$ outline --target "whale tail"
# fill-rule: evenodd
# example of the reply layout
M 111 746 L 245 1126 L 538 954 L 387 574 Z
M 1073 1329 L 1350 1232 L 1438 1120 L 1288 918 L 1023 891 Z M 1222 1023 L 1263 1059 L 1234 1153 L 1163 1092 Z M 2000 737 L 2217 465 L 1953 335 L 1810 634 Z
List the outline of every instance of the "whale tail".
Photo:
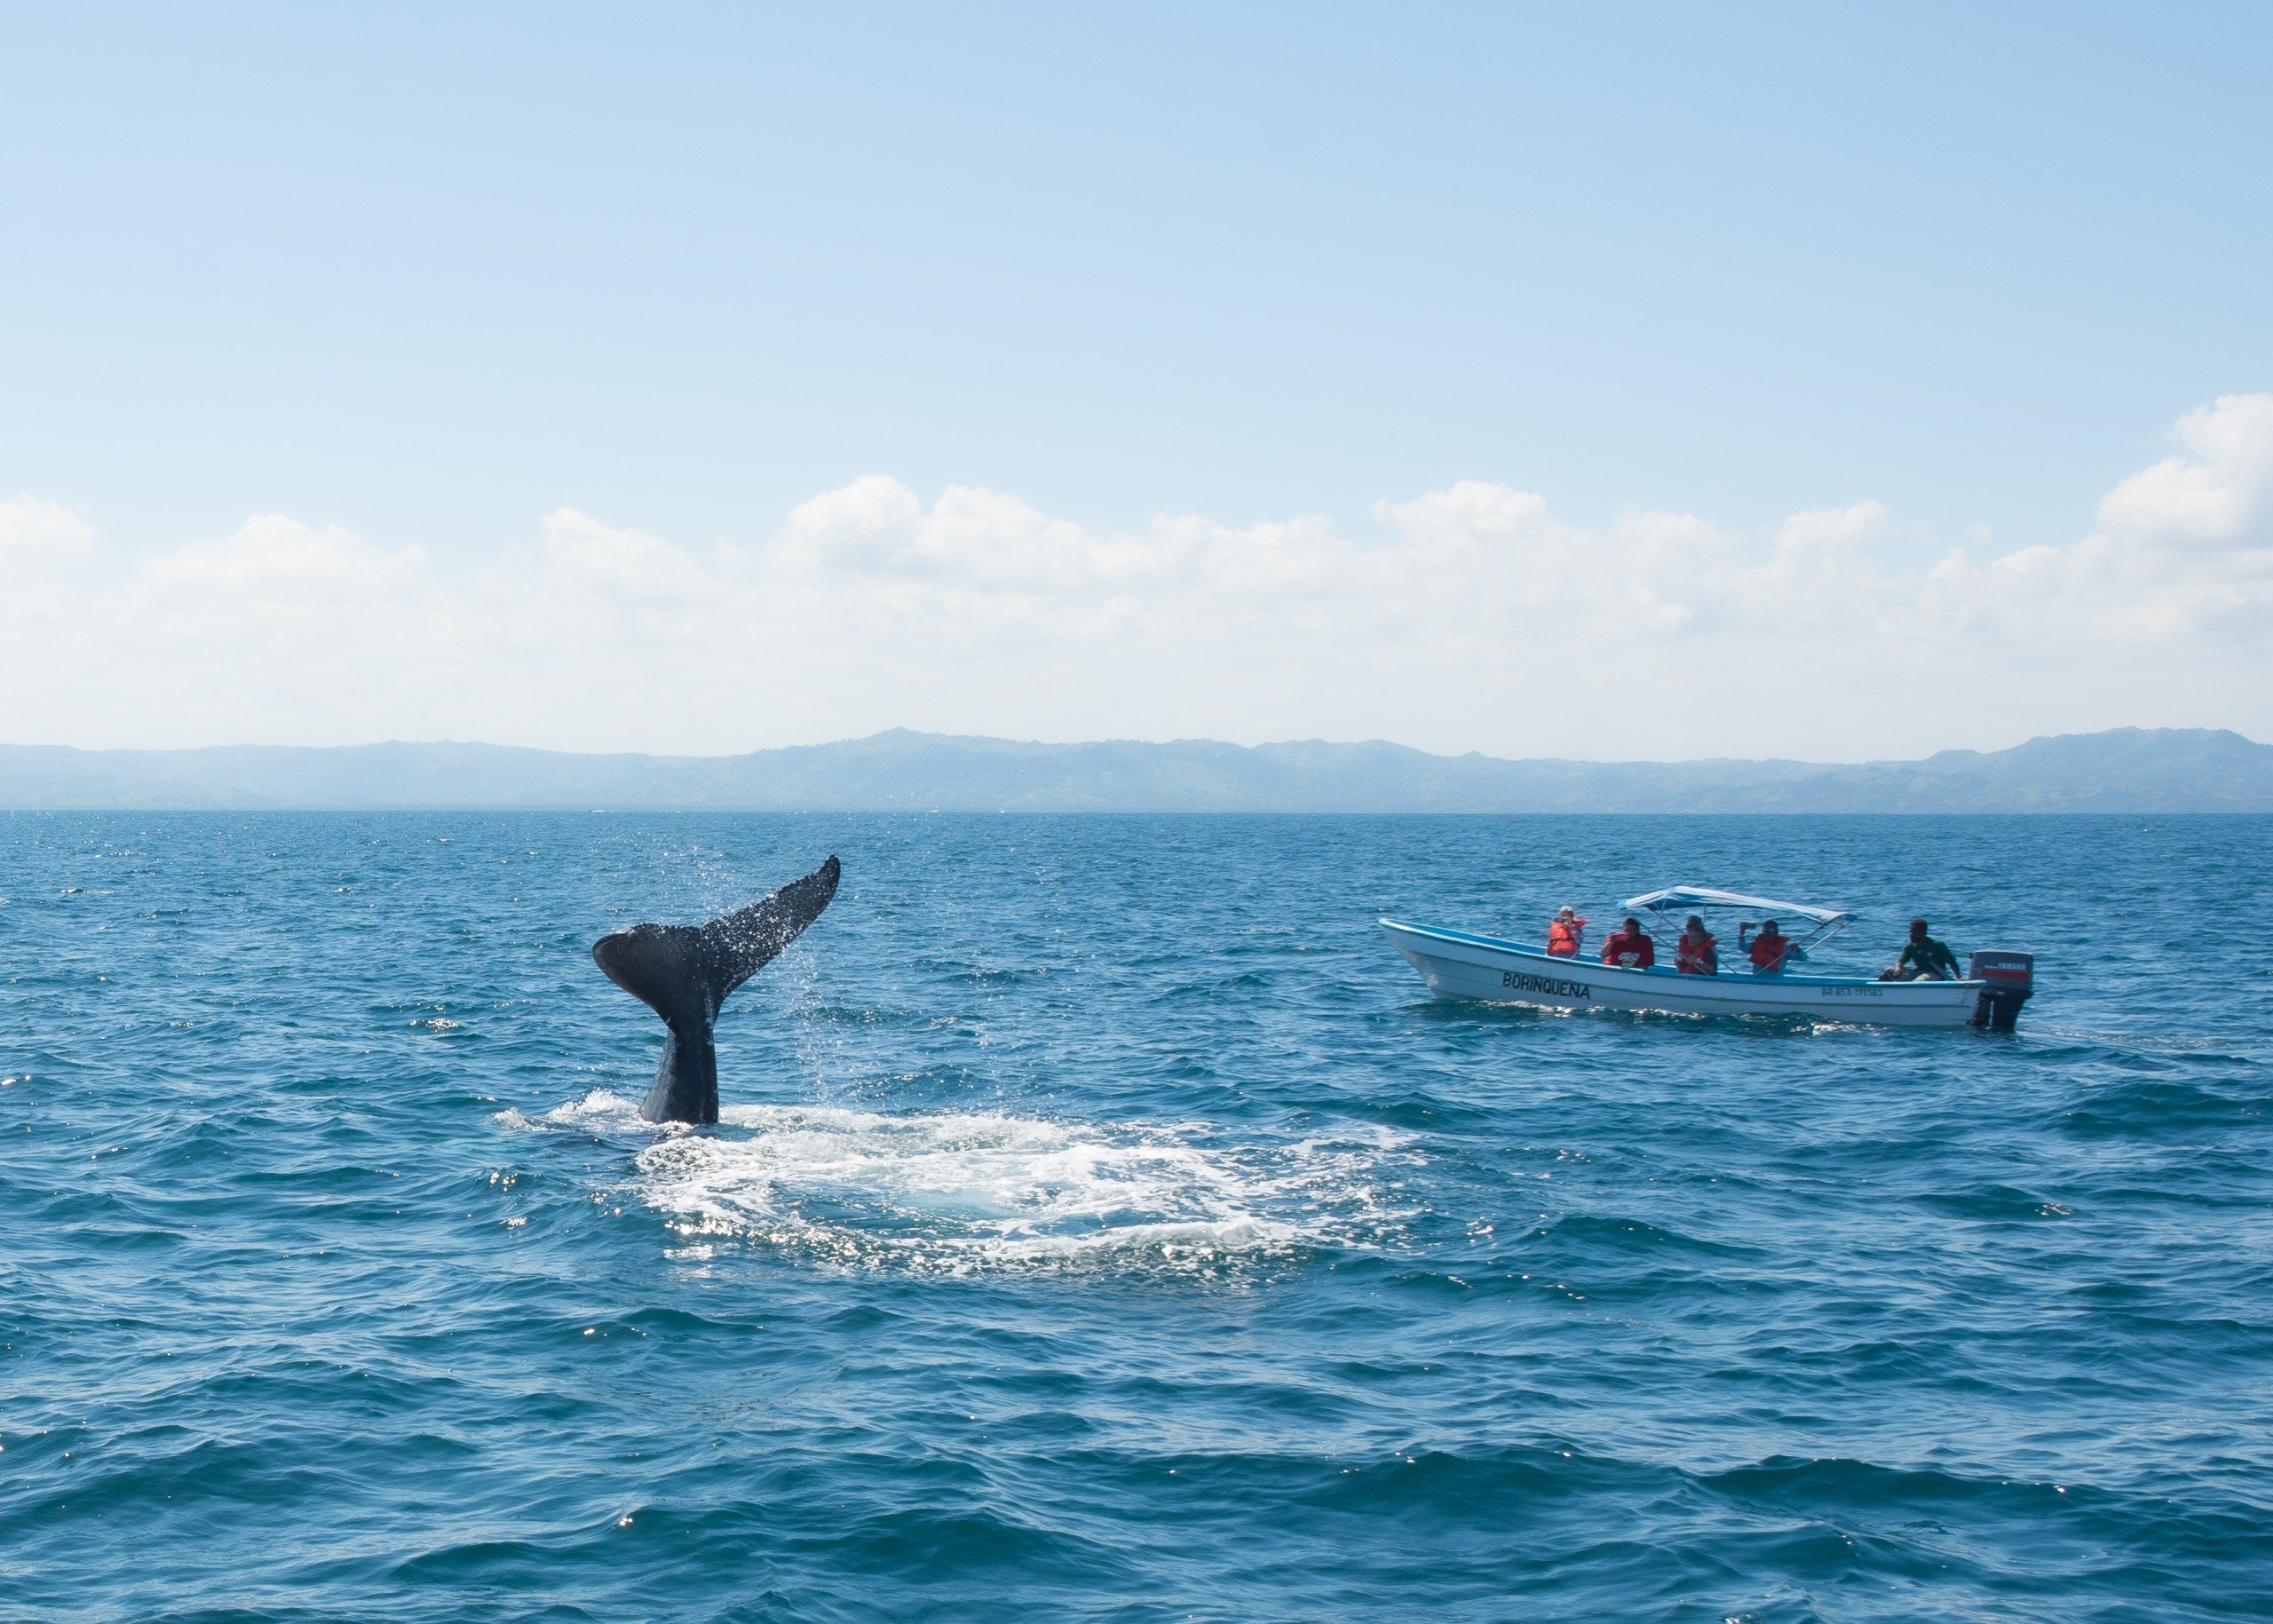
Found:
M 716 1003 L 779 955 L 818 917 L 834 898 L 840 880 L 841 864 L 833 854 L 816 870 L 751 905 L 702 925 L 697 942 L 699 957 Z
M 593 957 L 608 978 L 656 1010 L 670 1029 L 655 1086 L 642 1106 L 642 1115 L 652 1121 L 716 1121 L 717 1113 L 711 1028 L 725 996 L 783 950 L 827 907 L 837 890 L 842 867 L 833 855 L 815 871 L 747 907 L 696 927 L 644 923 L 603 937 L 592 947 Z

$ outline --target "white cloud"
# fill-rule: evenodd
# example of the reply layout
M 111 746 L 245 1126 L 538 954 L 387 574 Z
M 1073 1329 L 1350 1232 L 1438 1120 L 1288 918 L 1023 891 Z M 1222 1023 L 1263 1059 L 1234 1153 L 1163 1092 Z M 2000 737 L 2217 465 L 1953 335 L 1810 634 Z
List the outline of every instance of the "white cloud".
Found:
M 59 503 L 26 495 L 0 503 L 0 583 L 39 578 L 91 552 L 94 541 L 93 527 L 81 516 Z
M 107 601 L 109 611 L 166 635 L 230 640 L 258 635 L 280 635 L 294 642 L 321 642 L 342 620 L 352 621 L 368 606 L 397 603 L 423 579 L 425 560 L 417 548 L 386 552 L 336 527 L 318 531 L 283 514 L 256 515 L 234 534 L 151 557 Z
M 645 606 L 680 606 L 704 596 L 711 588 L 712 577 L 690 554 L 661 538 L 634 529 L 614 529 L 573 509 L 562 508 L 544 519 L 545 585 L 555 591 L 590 592 L 610 603 Z
M 2230 395 L 2181 418 L 2173 434 L 2184 450 L 2122 480 L 2099 504 L 2099 528 L 2071 546 L 2031 546 L 1981 563 L 1960 551 L 1935 568 L 1921 602 L 1928 616 L 1953 631 L 2004 636 L 2064 653 L 2065 659 L 2115 662 L 2135 679 L 2154 675 L 2145 662 L 2176 663 L 2225 692 L 2237 683 L 2266 686 L 2261 638 L 2273 630 L 2273 394 Z
M 2228 395 L 2181 418 L 2174 434 L 2185 452 L 2166 459 L 2122 481 L 2100 504 L 2099 523 L 2107 533 L 2168 546 L 2273 545 L 2273 394 Z
M 1775 753 L 1853 758 L 2124 722 L 2214 723 L 2273 733 L 2262 640 L 2273 625 L 2273 396 L 2230 396 L 2179 423 L 2177 454 L 2115 487 L 2091 535 L 1997 554 L 1976 532 L 1959 548 L 1902 525 L 1878 502 L 1797 513 L 1767 534 L 1738 533 L 1691 514 L 1631 509 L 1596 527 L 1560 519 L 1540 495 L 1478 480 L 1377 506 L 1355 531 L 1315 515 L 1242 526 L 1182 513 L 1126 531 L 1097 531 L 1003 493 L 954 486 L 929 503 L 899 479 L 871 474 L 802 503 L 776 531 L 743 545 L 696 548 L 564 508 L 503 561 L 471 568 L 276 514 L 89 579 L 92 530 L 68 509 L 28 496 L 0 507 L 0 737 L 100 744 L 466 736 L 575 748 L 712 751 L 843 736 L 896 725 L 1027 736 L 1394 737 L 1437 748 L 1596 756 Z

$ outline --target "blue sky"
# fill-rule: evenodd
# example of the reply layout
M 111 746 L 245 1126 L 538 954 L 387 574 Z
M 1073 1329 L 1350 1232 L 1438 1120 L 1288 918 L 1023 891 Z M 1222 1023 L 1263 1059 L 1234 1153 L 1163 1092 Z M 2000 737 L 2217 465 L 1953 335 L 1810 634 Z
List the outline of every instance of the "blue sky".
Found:
M 451 595 L 539 555 L 562 511 L 702 558 L 774 544 L 800 503 L 883 476 L 929 506 L 958 487 L 1000 494 L 1096 537 L 1152 533 L 1176 514 L 1239 532 L 1317 517 L 1361 550 L 1395 531 L 1384 511 L 1470 481 L 1541 496 L 1572 536 L 1600 537 L 1633 512 L 1691 516 L 1764 546 L 1794 515 L 1881 505 L 1883 549 L 1992 558 L 2093 535 L 2111 492 L 2168 456 L 2186 415 L 2273 388 L 2273 8 L 1061 7 L 21 7 L 0 13 L 0 492 L 67 513 L 77 591 L 117 591 L 139 562 L 223 542 L 264 514 L 422 564 Z M 0 734 L 157 743 L 453 729 L 534 742 L 732 748 L 902 721 L 1039 734 L 1382 731 L 1368 707 L 1231 706 L 1025 713 L 982 678 L 959 709 L 951 638 L 925 656 L 936 704 L 756 716 L 669 740 L 514 702 L 264 713 L 227 684 L 162 719 L 118 713 L 125 696 L 0 715 Z M 2045 695 L 2042 725 L 2268 720 L 2244 703 L 2122 715 Z M 1601 754 L 1663 753 L 1681 733 L 1636 720 L 1601 725 Z M 1430 724 L 1414 741 L 1519 749 L 1520 729 Z M 1957 707 L 1871 743 L 1976 742 Z M 1792 728 L 1792 753 L 1821 752 L 1841 736 L 1828 715 Z M 2251 566 L 2204 590 L 2258 599 Z M 2254 553 L 2264 514 L 2251 507 L 2234 545 Z M 1703 743 L 1772 749 L 1772 727 Z

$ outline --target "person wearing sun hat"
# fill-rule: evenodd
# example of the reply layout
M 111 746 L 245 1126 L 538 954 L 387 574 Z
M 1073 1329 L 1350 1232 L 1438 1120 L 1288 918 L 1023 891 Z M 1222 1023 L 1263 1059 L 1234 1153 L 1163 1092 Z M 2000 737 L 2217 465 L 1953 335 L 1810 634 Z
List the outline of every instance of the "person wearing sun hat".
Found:
M 1577 958 L 1581 954 L 1586 920 L 1576 915 L 1574 907 L 1565 905 L 1557 911 L 1548 928 L 1547 951 L 1552 956 Z

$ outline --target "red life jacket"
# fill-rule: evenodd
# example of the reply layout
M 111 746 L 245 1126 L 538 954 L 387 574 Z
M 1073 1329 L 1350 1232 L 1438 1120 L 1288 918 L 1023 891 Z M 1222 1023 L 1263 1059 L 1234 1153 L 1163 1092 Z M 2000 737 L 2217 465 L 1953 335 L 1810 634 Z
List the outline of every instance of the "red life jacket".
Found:
M 1587 922 L 1581 918 L 1569 923 L 1557 918 L 1548 926 L 1547 952 L 1553 956 L 1578 956 L 1580 951 L 1583 928 Z
M 1650 968 L 1654 966 L 1654 947 L 1651 939 L 1644 933 L 1630 934 L 1622 930 L 1612 935 L 1605 945 L 1603 955 L 1604 963 L 1631 968 Z
M 1748 953 L 1749 959 L 1754 966 L 1768 970 L 1777 966 L 1794 947 L 1793 939 L 1779 934 L 1771 937 L 1764 934 L 1755 939 Z
M 1716 939 L 1707 933 L 1693 943 L 1690 936 L 1685 932 L 1677 944 L 1676 968 L 1679 973 L 1701 975 L 1715 973 Z

